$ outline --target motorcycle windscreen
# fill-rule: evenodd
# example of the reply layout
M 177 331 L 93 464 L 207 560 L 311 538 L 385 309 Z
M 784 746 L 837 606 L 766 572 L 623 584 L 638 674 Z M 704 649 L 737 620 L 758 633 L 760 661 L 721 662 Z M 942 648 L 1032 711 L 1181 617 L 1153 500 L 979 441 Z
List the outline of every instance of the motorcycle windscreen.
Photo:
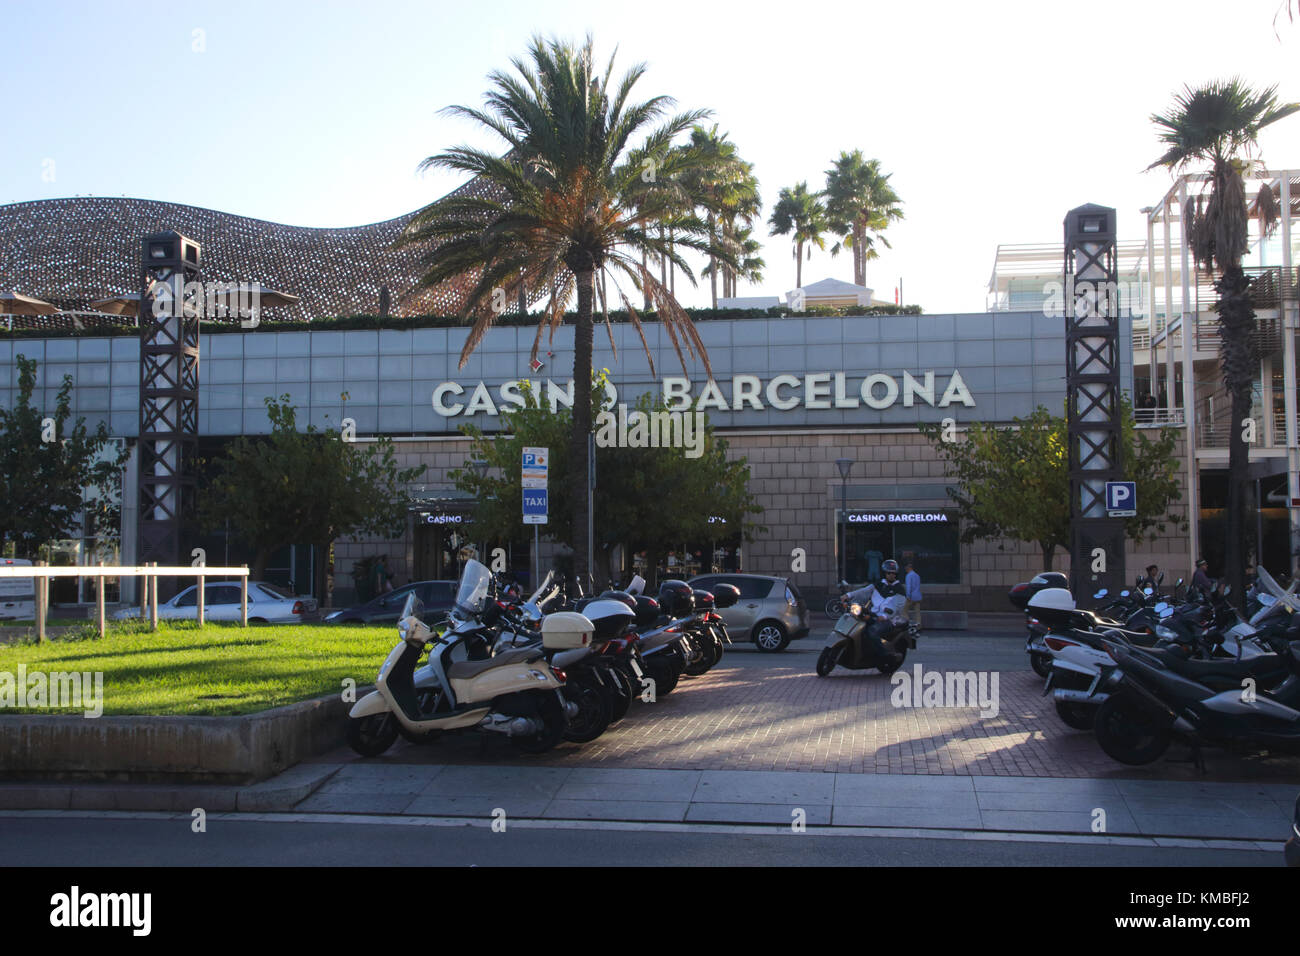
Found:
M 476 560 L 472 559 L 465 566 L 454 603 L 457 610 L 465 616 L 473 617 L 482 614 L 486 606 L 491 580 L 490 573 L 486 567 Z
M 402 610 L 399 616 L 399 621 L 411 617 L 422 620 L 424 613 L 424 606 L 422 601 L 419 597 L 416 589 L 413 588 L 407 597 Z

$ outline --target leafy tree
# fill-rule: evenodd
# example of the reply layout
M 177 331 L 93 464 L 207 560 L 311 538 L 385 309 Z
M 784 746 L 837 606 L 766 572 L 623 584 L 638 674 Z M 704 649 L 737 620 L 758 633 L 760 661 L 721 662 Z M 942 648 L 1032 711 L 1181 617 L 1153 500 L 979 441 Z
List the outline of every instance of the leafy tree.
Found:
M 796 288 L 802 288 L 802 265 L 804 249 L 807 244 L 810 257 L 811 247 L 826 248 L 823 236 L 829 227 L 825 208 L 817 193 L 809 193 L 806 182 L 801 182 L 794 187 L 782 189 L 769 221 L 771 235 L 791 235 L 796 266 Z
M 32 406 L 38 363 L 19 354 L 14 357 L 19 371 L 18 393 L 12 408 L 0 408 L 0 547 L 13 546 L 16 556 L 35 556 L 41 547 L 57 539 L 82 536 L 78 524 L 84 506 L 90 517 L 90 533 L 98 537 L 117 537 L 115 519 L 121 524 L 118 507 L 122 469 L 128 454 L 124 451 L 114 454 L 109 447 L 111 438 L 102 421 L 93 433 L 87 429 L 84 417 L 78 417 L 70 428 L 72 376 L 64 375 L 51 415 Z M 83 504 L 83 493 L 91 490 L 90 502 Z
M 1044 570 L 1052 570 L 1055 549 L 1070 547 L 1070 494 L 1067 422 L 1040 405 L 1027 418 L 1016 418 L 1012 427 L 998 427 L 984 422 L 971 425 L 962 441 L 944 441 L 940 424 L 922 424 L 919 429 L 933 445 L 958 485 L 947 488 L 963 523 L 962 540 L 968 543 L 977 539 L 1010 539 L 1036 543 L 1042 551 Z M 1136 542 L 1164 531 L 1170 521 L 1186 528 L 1168 513 L 1169 506 L 1182 498 L 1178 482 L 1179 465 L 1173 454 L 1177 437 L 1175 429 L 1160 429 L 1153 438 L 1135 427 L 1131 404 L 1125 399 L 1121 402 L 1123 458 L 1127 479 L 1135 481 L 1139 514 L 1125 520 L 1125 534 Z
M 325 597 L 326 562 L 323 557 L 337 538 L 349 536 L 356 540 L 363 536 L 400 537 L 406 528 L 408 496 L 402 486 L 420 477 L 426 467 L 398 468 L 391 440 L 383 436 L 365 448 L 344 439 L 340 431 L 310 426 L 300 432 L 296 422 L 296 410 L 286 395 L 265 400 L 272 431 L 266 436 L 235 438 L 224 454 L 213 461 L 213 475 L 199 503 L 200 521 L 211 530 L 230 522 L 233 533 L 254 548 L 253 578 L 260 578 L 273 551 L 300 541 L 314 545 L 322 559 L 316 562 L 315 595 Z
M 728 528 L 740 528 L 744 540 L 765 529 L 745 519 L 762 511 L 747 490 L 749 471 L 746 459 L 728 461 L 725 440 L 715 437 L 706 417 L 702 456 L 688 459 L 683 448 L 596 447 L 595 541 L 606 576 L 614 577 L 608 563 L 616 546 L 622 544 L 626 552 L 647 550 L 647 563 L 653 568 L 659 555 L 689 539 L 699 540 L 710 535 L 709 517 L 722 516 Z M 472 439 L 471 455 L 490 464 L 483 477 L 467 467 L 449 473 L 457 487 L 476 496 L 475 529 L 484 538 L 508 539 L 519 533 L 522 502 L 520 458 L 524 447 L 548 447 L 549 522 L 541 528 L 544 535 L 572 547 L 570 522 L 574 498 L 586 498 L 565 441 L 573 413 L 561 407 L 554 414 L 525 382 L 519 388 L 525 405 L 502 411 L 500 432 L 488 436 L 474 425 L 463 425 L 461 431 Z M 662 399 L 646 394 L 638 398 L 634 408 L 643 412 L 668 410 Z M 590 399 L 596 411 L 604 398 L 604 373 L 594 379 Z
M 854 258 L 854 284 L 866 286 L 866 261 L 879 257 L 873 245 L 877 238 L 889 249 L 889 242 L 882 234 L 890 222 L 903 218 L 901 201 L 889 183 L 892 174 L 884 174 L 877 159 L 865 160 L 860 149 L 849 152 L 842 152 L 826 175 L 826 209 L 831 231 L 841 237 L 841 242 L 832 247 L 832 255 L 837 255 L 842 245 L 850 248 Z
M 1151 165 L 1180 171 L 1197 162 L 1208 163 L 1211 186 L 1207 203 L 1198 196 L 1182 210 L 1185 235 L 1197 264 L 1210 274 L 1219 269 L 1215 285 L 1219 298 L 1214 308 L 1219 315 L 1221 364 L 1225 387 L 1231 398 L 1225 554 L 1226 576 L 1239 607 L 1244 607 L 1244 535 L 1249 455 L 1242 424 L 1250 415 L 1252 385 L 1259 368 L 1250 346 L 1256 318 L 1242 261 L 1248 249 L 1248 207 L 1243 174 L 1258 164 L 1253 155 L 1261 130 L 1300 109 L 1300 104 L 1278 104 L 1275 86 L 1257 93 L 1238 78 L 1210 83 L 1196 89 L 1185 87 L 1168 113 L 1151 116 L 1168 151 Z M 1277 201 L 1267 185 L 1256 202 L 1267 232 L 1278 217 Z
M 451 106 L 449 113 L 471 119 L 506 141 L 506 156 L 462 145 L 426 159 L 420 168 L 446 168 L 474 175 L 482 189 L 451 194 L 417 213 L 401 242 L 427 246 L 422 288 L 451 282 L 467 290 L 462 317 L 473 322 L 459 361 L 462 368 L 501 310 L 498 303 L 513 301 L 521 288 L 550 290 L 549 304 L 540 320 L 533 358 L 546 325 L 553 331 L 563 322 L 566 306 L 576 297 L 574 382 L 591 381 L 594 307 L 598 291 L 605 309 L 603 277 L 608 274 L 639 331 L 641 326 L 616 278 L 623 275 L 653 303 L 685 369 L 682 345 L 701 358 L 710 377 L 712 373 L 702 339 L 664 281 L 654 277 L 643 263 L 649 253 L 667 259 L 694 284 L 695 277 L 677 247 L 693 249 L 731 264 L 730 252 L 712 242 L 707 224 L 692 213 L 704 200 L 691 192 L 692 174 L 716 161 L 705 149 L 674 147 L 674 140 L 709 114 L 700 110 L 674 114 L 652 129 L 674 104 L 665 95 L 634 103 L 628 100 L 646 68 L 638 64 L 612 84 L 613 63 L 598 71 L 590 36 L 581 48 L 558 40 L 533 39 L 529 52 L 532 64 L 513 60 L 518 77 L 494 71 L 485 110 Z M 591 424 L 589 405 L 576 403 L 567 448 L 577 474 L 585 473 Z M 586 496 L 577 496 L 570 518 L 577 574 L 586 572 Z

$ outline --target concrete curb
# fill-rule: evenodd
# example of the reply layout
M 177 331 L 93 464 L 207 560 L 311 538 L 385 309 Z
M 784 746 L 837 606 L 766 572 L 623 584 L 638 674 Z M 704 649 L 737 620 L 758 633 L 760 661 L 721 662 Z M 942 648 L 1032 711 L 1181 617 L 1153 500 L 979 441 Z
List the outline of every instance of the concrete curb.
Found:
M 311 795 L 338 770 L 333 765 L 301 764 L 265 782 L 245 787 L 197 784 L 179 785 L 94 783 L 73 784 L 0 783 L 0 810 L 117 810 L 189 812 L 198 807 L 208 812 L 268 812 L 288 810 Z
M 81 716 L 32 714 L 0 716 L 0 780 L 81 781 L 127 780 L 132 783 L 217 784 L 213 793 L 270 778 L 305 759 L 343 744 L 346 713 L 352 706 L 333 694 L 256 713 L 233 717 L 110 716 L 90 719 Z

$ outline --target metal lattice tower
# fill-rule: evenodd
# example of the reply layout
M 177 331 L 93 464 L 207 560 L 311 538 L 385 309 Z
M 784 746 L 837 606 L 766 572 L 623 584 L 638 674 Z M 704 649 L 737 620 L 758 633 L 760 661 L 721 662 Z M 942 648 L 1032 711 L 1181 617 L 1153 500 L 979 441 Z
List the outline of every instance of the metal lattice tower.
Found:
M 1115 594 L 1126 579 L 1124 551 L 1124 519 L 1107 516 L 1106 482 L 1123 479 L 1121 406 L 1120 399 L 1119 305 L 1116 248 L 1116 216 L 1113 208 L 1089 204 L 1070 210 L 1065 219 L 1065 281 L 1067 427 L 1071 514 L 1071 586 L 1076 596 L 1105 586 Z M 1104 570 L 1097 571 L 1097 548 L 1104 552 Z
M 182 564 L 182 522 L 193 500 L 195 480 L 187 471 L 197 445 L 198 427 L 199 341 L 202 295 L 195 296 L 202 252 L 198 244 L 174 231 L 152 234 L 144 238 L 140 311 L 140 400 L 138 494 L 139 510 L 137 563 Z M 195 283 L 187 298 L 186 283 Z

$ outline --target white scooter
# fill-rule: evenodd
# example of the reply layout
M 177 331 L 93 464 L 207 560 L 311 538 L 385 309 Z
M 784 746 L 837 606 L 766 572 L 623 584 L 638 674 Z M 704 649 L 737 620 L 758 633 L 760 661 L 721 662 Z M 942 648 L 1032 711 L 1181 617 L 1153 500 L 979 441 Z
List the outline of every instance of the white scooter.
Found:
M 563 738 L 569 714 L 577 709 L 560 695 L 563 679 L 544 658 L 542 647 L 524 648 L 472 663 L 464 658 L 465 640 L 484 631 L 491 579 L 488 569 L 473 559 L 466 565 L 446 631 L 432 631 L 419 619 L 424 607 L 414 593 L 408 598 L 397 626 L 401 639 L 382 665 L 376 680 L 376 690 L 359 700 L 349 712 L 348 742 L 360 755 L 375 756 L 388 749 L 400 733 L 417 740 L 451 729 L 504 733 L 518 749 L 535 754 L 551 749 Z M 589 645 L 594 631 L 590 621 L 578 614 L 560 613 L 543 620 L 543 644 L 548 647 L 572 648 Z M 417 673 L 417 664 L 426 646 L 432 644 L 428 664 Z

